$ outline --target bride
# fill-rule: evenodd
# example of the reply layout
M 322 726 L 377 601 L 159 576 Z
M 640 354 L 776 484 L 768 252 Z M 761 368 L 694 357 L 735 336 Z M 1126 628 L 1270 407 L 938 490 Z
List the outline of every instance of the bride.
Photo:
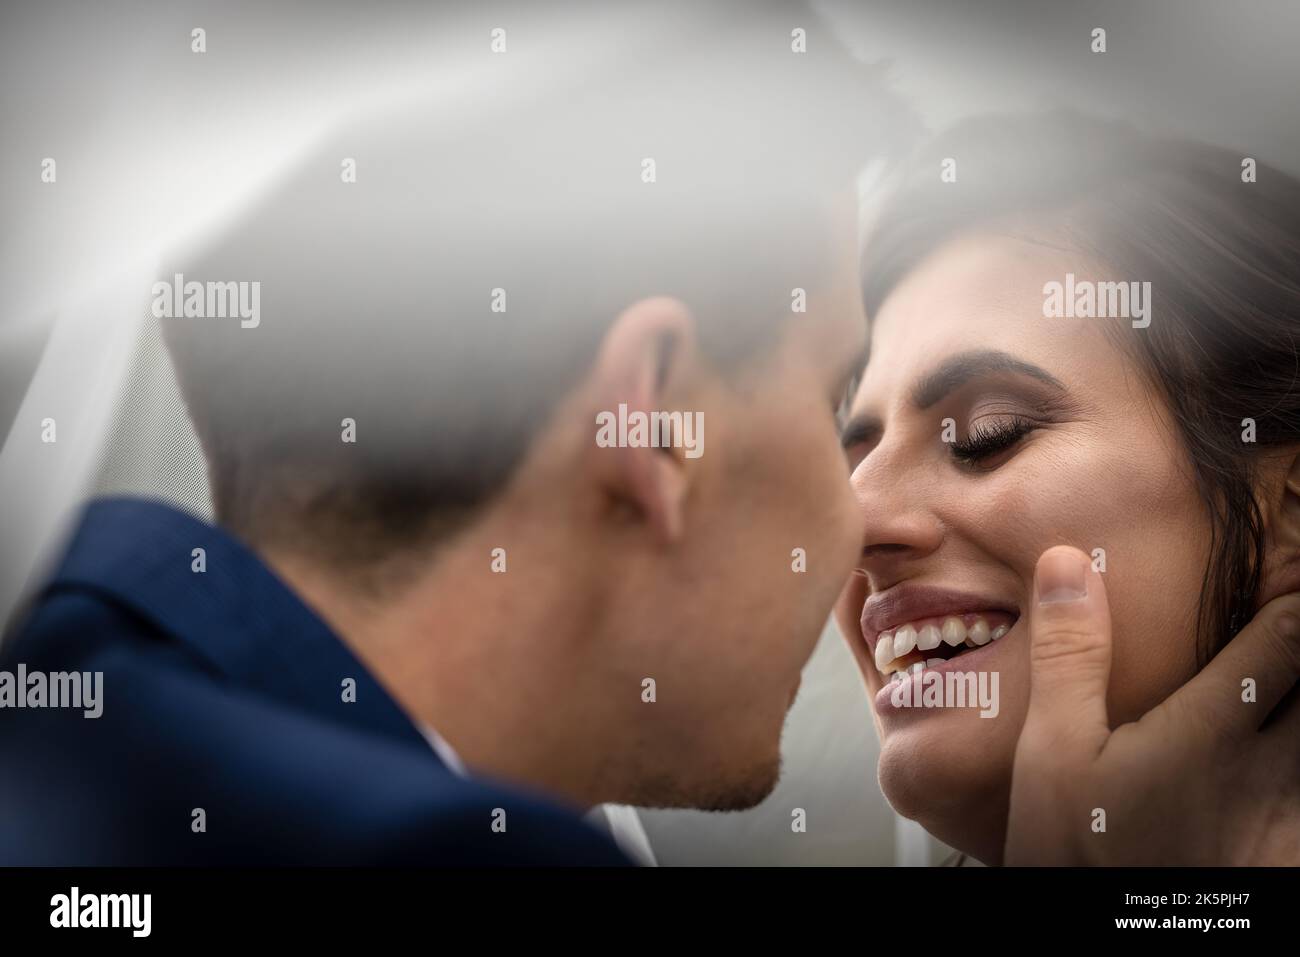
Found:
M 1201 144 L 1156 140 L 1133 130 L 1066 114 L 968 121 L 922 149 L 875 215 L 865 248 L 864 301 L 870 325 L 869 358 L 847 403 L 844 436 L 860 511 L 862 550 L 835 612 L 868 688 L 881 748 L 879 782 L 892 807 L 959 851 L 990 865 L 1003 862 L 1017 745 L 1030 703 L 1029 621 L 1035 607 L 1034 566 L 1042 551 L 1062 541 L 1083 551 L 1104 584 L 1114 628 L 1106 705 L 1111 728 L 1136 721 L 1194 677 L 1263 604 L 1300 584 L 1300 182 L 1247 156 Z M 1147 322 L 1048 314 L 1044 299 L 1066 280 L 1150 284 Z M 899 707 L 898 685 L 953 671 L 1000 673 L 1000 709 L 991 720 L 974 710 Z M 1186 720 L 1214 724 L 1251 705 L 1256 674 L 1246 673 L 1240 695 L 1188 713 Z M 1071 825 L 1082 836 L 1105 832 L 1105 807 Z M 938 175 L 947 159 L 957 162 L 955 183 Z

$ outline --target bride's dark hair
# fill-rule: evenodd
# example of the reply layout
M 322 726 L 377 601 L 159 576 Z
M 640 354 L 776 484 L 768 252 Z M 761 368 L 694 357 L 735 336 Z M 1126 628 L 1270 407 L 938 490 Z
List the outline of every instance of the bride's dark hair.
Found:
M 1262 453 L 1300 443 L 1300 182 L 1245 152 L 1149 136 L 1133 128 L 1068 112 L 984 118 L 965 121 L 922 146 L 905 164 L 873 217 L 864 246 L 864 303 L 870 319 L 902 277 L 945 241 L 967 231 L 1001 231 L 1068 250 L 1119 274 L 1115 278 L 1151 282 L 1152 322 L 1144 329 L 1122 321 L 1105 324 L 1163 396 L 1186 451 L 1211 521 L 1212 545 L 1204 576 L 1198 633 L 1198 657 L 1202 665 L 1250 619 L 1256 608 L 1264 556 L 1263 520 L 1255 491 L 1256 463 Z M 1254 442 L 1245 441 L 1245 420 L 1254 420 Z M 948 160 L 955 182 L 940 176 Z

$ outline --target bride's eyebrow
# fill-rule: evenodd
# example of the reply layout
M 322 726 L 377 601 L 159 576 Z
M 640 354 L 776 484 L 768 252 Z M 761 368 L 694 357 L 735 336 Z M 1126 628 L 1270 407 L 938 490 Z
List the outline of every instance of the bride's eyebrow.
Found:
M 924 410 L 939 402 L 950 393 L 972 379 L 986 375 L 1009 372 L 1030 377 L 1062 393 L 1066 391 L 1065 385 L 1045 370 L 1005 352 L 993 350 L 961 352 L 948 358 L 935 369 L 918 380 L 912 391 L 912 402 L 919 409 Z

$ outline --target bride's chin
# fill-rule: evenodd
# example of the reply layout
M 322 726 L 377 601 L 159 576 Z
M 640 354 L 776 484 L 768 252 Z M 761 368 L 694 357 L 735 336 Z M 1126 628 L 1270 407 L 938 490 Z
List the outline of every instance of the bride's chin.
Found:
M 886 800 L 900 816 L 916 821 L 941 842 L 992 866 L 1001 863 L 1011 783 L 1011 760 L 1003 761 L 976 748 L 962 749 L 913 740 L 907 729 L 890 734 L 882 746 L 878 769 L 879 783 Z

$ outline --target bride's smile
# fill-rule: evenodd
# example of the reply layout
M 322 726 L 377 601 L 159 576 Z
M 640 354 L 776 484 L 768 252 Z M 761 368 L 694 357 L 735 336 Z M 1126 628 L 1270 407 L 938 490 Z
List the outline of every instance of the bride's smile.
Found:
M 900 686 L 927 672 L 939 675 L 977 671 L 996 671 L 1003 647 L 997 643 L 1010 634 L 1020 615 L 1012 603 L 910 582 L 872 595 L 865 602 L 860 624 L 867 657 L 873 661 L 880 678 L 879 688 L 869 670 L 863 671 L 869 687 L 875 687 L 874 702 L 877 713 L 883 718 L 899 710 Z

